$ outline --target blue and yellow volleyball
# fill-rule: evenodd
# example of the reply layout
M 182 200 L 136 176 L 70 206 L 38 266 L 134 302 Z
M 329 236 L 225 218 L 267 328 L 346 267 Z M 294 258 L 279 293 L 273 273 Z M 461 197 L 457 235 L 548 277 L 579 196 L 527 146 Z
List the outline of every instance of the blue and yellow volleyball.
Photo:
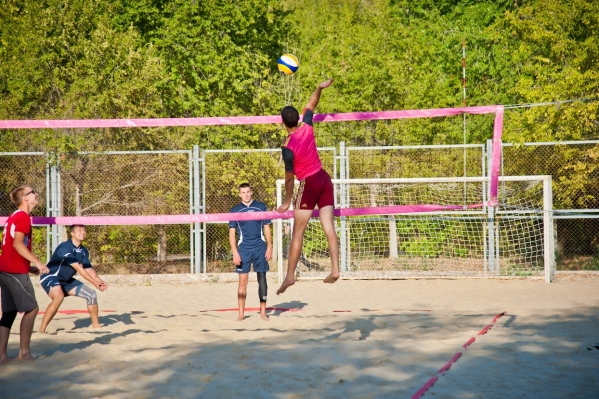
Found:
M 279 71 L 287 75 L 290 75 L 295 73 L 299 67 L 299 63 L 298 58 L 291 54 L 284 54 L 279 58 L 278 63 L 278 67 Z

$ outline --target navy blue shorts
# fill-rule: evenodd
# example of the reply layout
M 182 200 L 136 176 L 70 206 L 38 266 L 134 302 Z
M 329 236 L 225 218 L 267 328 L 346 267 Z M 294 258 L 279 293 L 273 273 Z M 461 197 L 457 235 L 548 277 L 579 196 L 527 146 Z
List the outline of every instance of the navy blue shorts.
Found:
M 76 279 L 72 278 L 65 282 L 59 280 L 57 276 L 49 275 L 44 275 L 40 280 L 40 284 L 47 294 L 49 294 L 51 287 L 60 285 L 62 288 L 64 296 L 68 296 L 68 292 L 74 288 L 78 288 L 84 284 Z
M 255 272 L 266 272 L 269 270 L 269 266 L 268 262 L 265 257 L 266 251 L 266 247 L 259 249 L 249 249 L 237 248 L 241 258 L 241 264 L 236 267 L 236 272 L 240 274 L 244 274 L 249 273 L 252 263 Z

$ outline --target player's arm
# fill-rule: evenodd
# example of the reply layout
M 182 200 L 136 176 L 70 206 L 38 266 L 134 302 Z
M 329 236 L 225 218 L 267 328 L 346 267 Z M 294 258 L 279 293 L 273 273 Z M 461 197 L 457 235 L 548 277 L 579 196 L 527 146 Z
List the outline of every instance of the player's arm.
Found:
M 294 176 L 294 154 L 290 149 L 286 147 L 282 147 L 282 158 L 284 162 L 285 168 L 285 200 L 277 210 L 278 212 L 282 213 L 286 211 L 290 207 L 292 199 L 295 179 Z
M 241 264 L 241 259 L 237 248 L 236 235 L 236 228 L 234 227 L 230 227 L 229 230 L 229 241 L 233 255 L 233 262 L 236 266 Z
M 99 283 L 100 285 L 100 291 L 104 291 L 107 289 L 107 285 L 102 279 L 101 280 L 97 274 L 97 273 L 93 267 L 84 268 L 84 269 L 91 277 L 93 279 Z
M 105 286 L 102 286 L 102 284 L 94 279 L 83 266 L 83 265 L 77 262 L 69 264 L 84 278 L 84 279 L 91 283 L 98 289 L 101 291 L 105 291 Z
M 40 273 L 45 274 L 49 272 L 49 270 L 46 265 L 41 262 L 27 247 L 25 244 L 25 235 L 23 232 L 15 231 L 15 235 L 13 241 L 13 247 L 20 256 L 27 260 L 35 266 L 30 268 L 29 272 L 36 273 Z
M 265 224 L 263 227 L 264 233 L 266 240 L 267 245 L 266 256 L 265 256 L 267 261 L 271 259 L 272 257 L 272 241 L 270 224 Z
M 293 169 L 292 171 L 288 171 L 286 166 L 285 177 L 285 200 L 283 204 L 276 210 L 281 213 L 286 211 L 290 207 L 292 199 L 295 179 Z
M 322 90 L 328 87 L 332 84 L 333 80 L 334 79 L 330 79 L 326 81 L 321 83 L 320 83 L 309 99 L 308 102 L 305 107 L 307 109 L 314 110 L 318 104 L 320 99 L 320 97 Z

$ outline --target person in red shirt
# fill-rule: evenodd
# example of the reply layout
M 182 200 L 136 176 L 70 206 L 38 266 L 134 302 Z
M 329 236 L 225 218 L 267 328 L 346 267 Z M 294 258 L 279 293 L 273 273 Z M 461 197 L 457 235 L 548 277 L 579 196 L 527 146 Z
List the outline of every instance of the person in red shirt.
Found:
M 48 268 L 31 252 L 31 241 L 32 233 L 30 212 L 38 203 L 37 194 L 29 185 L 23 185 L 14 189 L 10 195 L 11 200 L 18 208 L 8 219 L 4 227 L 2 242 L 2 252 L 0 256 L 0 289 L 2 308 L 2 316 L 0 320 L 0 363 L 8 362 L 7 347 L 10 331 L 18 312 L 24 312 L 20 326 L 20 349 L 17 360 L 35 360 L 30 351 L 30 342 L 34 324 L 39 308 L 36 300 L 33 286 L 29 277 L 29 273 L 39 274 L 49 272 Z M 31 262 L 35 266 L 30 266 Z
M 285 165 L 285 182 L 286 198 L 284 202 L 276 211 L 283 213 L 290 207 L 293 193 L 295 176 L 300 182 L 294 206 L 294 224 L 288 258 L 287 274 L 276 295 L 283 293 L 287 288 L 295 283 L 295 272 L 302 250 L 304 234 L 314 209 L 318 206 L 320 222 L 327 238 L 332 265 L 331 273 L 323 281 L 327 283 L 334 283 L 340 277 L 339 266 L 339 245 L 334 222 L 334 193 L 332 181 L 328 173 L 323 169 L 318 153 L 315 140 L 313 126 L 313 113 L 320 99 L 321 91 L 332 84 L 333 78 L 319 84 L 305 107 L 301 126 L 299 122 L 299 112 L 292 106 L 284 107 L 281 114 L 284 125 L 288 133 L 288 137 L 282 147 L 282 154 Z

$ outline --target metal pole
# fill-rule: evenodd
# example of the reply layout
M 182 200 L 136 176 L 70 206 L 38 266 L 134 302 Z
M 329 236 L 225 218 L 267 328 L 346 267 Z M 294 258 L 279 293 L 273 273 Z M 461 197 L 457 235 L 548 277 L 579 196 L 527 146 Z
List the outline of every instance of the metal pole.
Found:
M 348 271 L 347 256 L 347 217 L 341 217 L 340 220 L 340 270 Z M 339 145 L 340 151 L 339 160 L 340 168 L 339 166 L 340 178 L 342 181 L 346 179 L 345 158 L 346 149 L 345 148 L 345 142 L 340 142 Z M 345 181 L 339 185 L 339 202 L 336 207 L 341 208 L 347 207 L 346 200 L 345 202 L 347 189 Z
M 206 172 L 205 168 L 206 160 L 206 155 L 205 150 L 202 150 L 201 164 L 202 170 L 201 178 L 202 182 L 202 200 L 200 205 L 203 215 L 206 211 L 206 184 L 205 180 Z M 201 231 L 203 240 L 202 239 L 203 245 L 201 246 L 202 250 L 202 264 L 198 263 L 197 268 L 199 274 L 200 266 L 203 266 L 203 273 L 207 273 L 206 260 L 207 262 L 206 251 L 206 230 L 207 224 L 205 223 L 201 223 L 202 229 Z M 200 242 L 200 238 L 198 235 L 197 240 L 198 246 Z M 197 175 L 198 183 L 200 178 L 199 173 L 199 167 L 198 170 L 198 177 Z M 199 183 L 198 185 L 198 191 L 199 189 Z
M 62 211 L 62 195 L 61 172 L 61 167 L 60 160 L 57 160 L 56 171 L 56 183 L 55 212 L 55 216 L 62 216 L 63 212 Z M 62 231 L 64 228 L 64 226 L 56 225 L 56 238 L 55 245 L 52 251 L 60 244 Z
M 47 206 L 46 213 L 47 216 L 52 216 L 52 212 L 51 210 L 52 206 L 51 199 L 51 183 L 50 185 L 51 178 L 50 176 L 51 172 L 51 168 L 48 155 L 46 155 L 46 202 Z M 48 262 L 51 256 L 52 236 L 52 225 L 46 227 L 46 233 L 47 237 L 46 246 L 47 257 L 46 258 Z
M 189 169 L 188 173 L 189 179 L 189 194 L 190 208 L 189 210 L 190 214 L 195 214 L 196 201 L 194 195 L 194 178 L 195 164 L 196 146 L 194 146 L 192 151 L 189 155 Z M 190 236 L 190 273 L 194 273 L 194 267 L 195 241 L 194 243 L 195 235 L 194 225 L 195 224 L 191 223 L 189 232 Z
M 61 192 L 60 169 L 59 164 L 53 166 L 50 160 L 52 158 L 47 156 L 46 171 L 46 186 L 47 190 L 46 194 L 47 212 L 47 216 L 54 217 L 61 216 L 61 210 L 60 206 L 61 202 Z M 47 226 L 47 259 L 49 260 L 51 255 L 54 250 L 60 243 L 60 235 L 62 227 L 54 224 Z
M 543 212 L 544 234 L 544 260 L 545 282 L 550 283 L 552 282 L 554 276 L 555 260 L 553 234 L 553 219 L 552 188 L 552 179 L 550 175 L 543 178 Z
M 463 107 L 466 107 L 466 43 L 465 38 L 463 38 L 462 45 L 462 72 L 463 94 Z M 467 141 L 467 130 L 466 113 L 463 113 L 463 142 L 464 146 L 463 153 L 463 176 L 466 177 L 467 175 L 467 151 L 466 147 Z M 463 189 L 463 205 L 466 206 L 467 204 L 467 184 L 468 183 L 464 182 Z
M 488 246 L 487 257 L 488 255 L 488 264 L 489 272 L 495 272 L 495 235 L 494 210 L 494 206 L 488 206 L 487 209 Z M 489 168 L 491 168 L 492 162 L 492 140 L 487 140 L 487 156 L 489 160 L 487 164 Z M 489 183 L 486 188 L 490 191 L 489 192 L 487 197 L 490 198 L 491 196 L 490 190 L 491 186 Z M 488 176 L 491 176 L 491 172 L 489 169 Z
M 277 246 L 278 256 L 277 260 L 278 276 L 278 282 L 282 282 L 284 277 L 283 276 L 283 253 L 282 226 L 283 222 L 282 219 L 277 219 Z M 282 185 L 284 181 L 278 179 L 276 183 L 276 187 L 277 209 L 282 203 Z
M 200 188 L 200 161 L 201 161 L 199 148 L 196 144 L 193 148 L 194 177 L 194 182 L 193 186 L 194 190 L 194 214 L 200 214 L 203 208 L 202 203 L 203 205 Z M 201 273 L 203 247 L 201 241 L 202 236 L 201 223 L 197 222 L 194 225 L 194 265 L 193 265 L 195 273 Z

